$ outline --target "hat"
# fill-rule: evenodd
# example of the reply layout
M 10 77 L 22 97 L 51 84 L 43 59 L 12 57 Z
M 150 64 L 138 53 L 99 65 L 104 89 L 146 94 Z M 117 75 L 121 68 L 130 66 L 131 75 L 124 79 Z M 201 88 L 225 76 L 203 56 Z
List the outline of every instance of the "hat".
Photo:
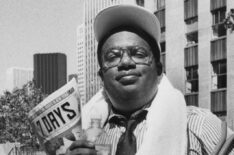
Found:
M 130 5 L 116 5 L 107 8 L 98 13 L 96 17 L 95 16 L 94 27 L 94 32 L 96 40 L 99 42 L 111 31 L 116 28 L 123 26 L 137 28 L 142 30 L 155 39 L 159 46 L 158 46 L 160 49 L 160 34 L 161 36 L 160 28 L 160 24 L 156 16 L 152 13 L 142 7 Z

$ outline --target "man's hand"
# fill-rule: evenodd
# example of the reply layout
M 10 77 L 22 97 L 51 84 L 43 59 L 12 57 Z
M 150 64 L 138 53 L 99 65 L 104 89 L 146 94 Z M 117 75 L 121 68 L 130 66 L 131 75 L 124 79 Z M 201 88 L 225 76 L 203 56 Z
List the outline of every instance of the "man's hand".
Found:
M 95 147 L 93 143 L 85 140 L 78 140 L 74 142 L 73 142 L 69 148 L 67 149 L 66 154 L 67 155 L 97 155 L 97 150 L 96 152 Z

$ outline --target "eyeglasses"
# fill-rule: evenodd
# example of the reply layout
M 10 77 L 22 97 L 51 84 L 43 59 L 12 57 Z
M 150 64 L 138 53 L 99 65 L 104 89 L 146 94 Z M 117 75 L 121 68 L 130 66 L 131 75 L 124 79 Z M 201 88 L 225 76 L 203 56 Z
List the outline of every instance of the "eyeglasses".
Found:
M 149 65 L 151 65 L 152 61 L 152 52 L 151 52 L 143 47 L 134 46 L 130 46 L 126 48 L 114 48 L 108 49 L 105 53 L 104 51 L 104 55 L 102 58 L 103 65 L 102 69 L 105 70 L 107 70 L 114 67 L 119 66 L 123 58 L 123 55 L 126 53 L 131 60 L 132 61 L 136 64 Z

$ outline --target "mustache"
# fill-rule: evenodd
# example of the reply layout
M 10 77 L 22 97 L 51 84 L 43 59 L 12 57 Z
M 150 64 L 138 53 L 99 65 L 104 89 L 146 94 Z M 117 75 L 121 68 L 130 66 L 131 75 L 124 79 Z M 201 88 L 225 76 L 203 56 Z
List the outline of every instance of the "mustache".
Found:
M 120 72 L 115 78 L 117 81 L 121 79 L 122 77 L 132 75 L 137 76 L 141 76 L 141 73 L 136 71 L 123 71 L 125 72 Z

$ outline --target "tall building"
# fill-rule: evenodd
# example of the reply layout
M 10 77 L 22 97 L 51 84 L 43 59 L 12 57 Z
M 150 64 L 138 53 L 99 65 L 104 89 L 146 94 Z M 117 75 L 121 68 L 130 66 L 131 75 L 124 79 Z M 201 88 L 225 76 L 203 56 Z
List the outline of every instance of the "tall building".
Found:
M 81 100 L 82 104 L 85 104 L 102 86 L 100 78 L 99 78 L 97 73 L 99 68 L 97 60 L 96 50 L 97 48 L 97 43 L 94 37 L 93 26 L 94 18 L 99 11 L 109 6 L 120 4 L 124 4 L 139 5 L 143 7 L 145 7 L 152 11 L 155 11 L 156 7 L 155 2 L 155 0 L 146 0 L 148 1 L 140 0 L 88 0 L 84 1 L 84 11 L 83 24 L 78 27 L 77 32 L 78 40 L 77 44 L 77 48 L 78 72 L 78 85 L 81 96 Z
M 20 88 L 29 81 L 32 81 L 33 77 L 33 69 L 31 68 L 12 67 L 10 68 L 8 68 L 6 72 L 6 86 L 7 90 L 11 91 L 15 88 Z
M 226 30 L 223 22 L 231 8 L 234 8 L 234 0 L 186 0 L 182 1 L 162 0 L 156 0 L 157 8 L 155 14 L 159 19 L 161 23 L 162 39 L 161 37 L 162 55 L 162 60 L 167 75 L 175 87 L 179 89 L 185 94 L 185 98 L 188 105 L 193 105 L 209 109 L 222 119 L 228 121 L 228 126 L 234 129 L 234 75 L 234 43 L 234 33 L 232 33 L 228 30 Z
M 80 99 L 82 104 L 86 102 L 86 82 L 85 77 L 86 77 L 85 73 L 86 67 L 85 56 L 86 58 L 85 45 L 85 29 L 84 24 L 81 24 L 77 29 L 77 64 L 78 72 L 77 70 L 78 80 L 78 88 L 80 96 Z
M 78 80 L 78 75 L 76 74 L 72 74 L 68 75 L 68 81 L 72 80 L 74 77 L 77 83 Z
M 38 88 L 41 88 L 43 93 L 50 94 L 62 86 L 67 83 L 67 68 L 66 55 L 61 53 L 45 53 L 41 54 L 34 54 L 34 79 Z

